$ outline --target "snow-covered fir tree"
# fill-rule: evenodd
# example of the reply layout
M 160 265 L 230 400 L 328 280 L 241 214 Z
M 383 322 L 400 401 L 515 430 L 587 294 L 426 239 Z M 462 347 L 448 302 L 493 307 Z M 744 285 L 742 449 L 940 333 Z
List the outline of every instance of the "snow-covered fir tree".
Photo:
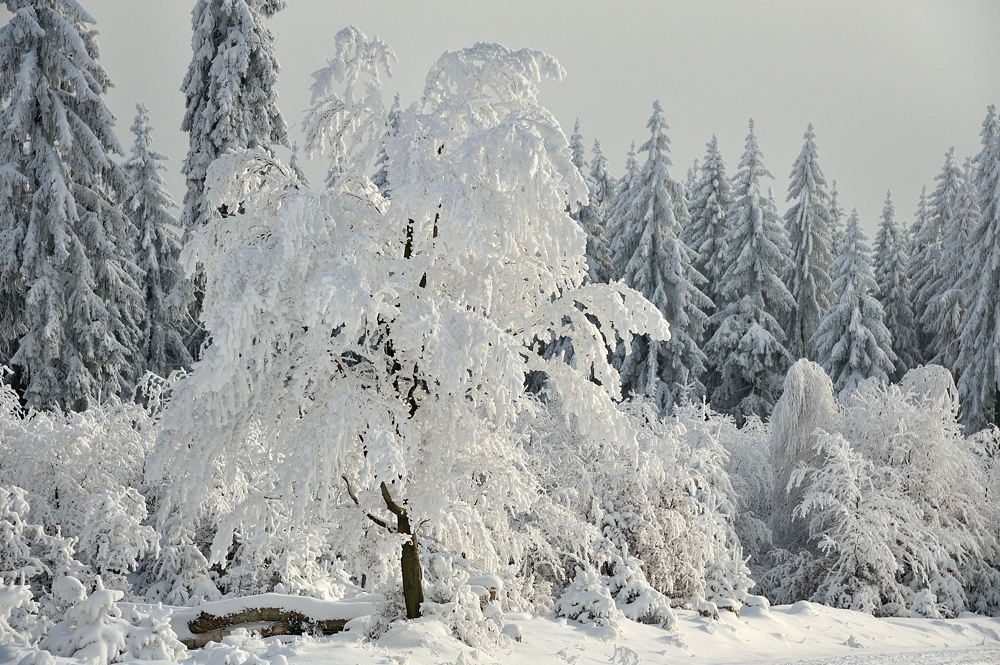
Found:
M 890 376 L 894 381 L 919 364 L 914 317 L 910 300 L 911 290 L 907 274 L 909 261 L 906 251 L 905 233 L 900 229 L 895 220 L 895 208 L 891 199 L 891 192 L 887 194 L 876 239 L 874 262 L 874 271 L 877 288 L 877 298 L 884 309 L 884 322 L 892 337 L 892 349 L 896 356 L 895 370 Z
M 603 219 L 606 219 L 613 199 L 617 183 L 616 179 L 611 175 L 608 161 L 603 152 L 599 140 L 595 139 L 592 149 L 592 155 L 590 166 L 591 206 L 596 204 Z
M 921 327 L 927 334 L 926 358 L 928 362 L 943 366 L 954 372 L 959 350 L 959 340 L 964 312 L 968 305 L 967 294 L 962 284 L 963 270 L 967 254 L 969 236 L 978 221 L 980 212 L 975 186 L 972 160 L 967 157 L 959 187 L 950 216 L 942 229 L 941 247 L 934 270 L 932 281 L 925 287 L 927 297 Z
M 831 278 L 829 272 L 833 260 L 832 233 L 832 219 L 829 208 L 830 200 L 825 188 L 827 184 L 818 160 L 818 152 L 814 139 L 813 127 L 810 123 L 804 135 L 805 143 L 792 169 L 786 201 L 796 201 L 785 215 L 785 224 L 791 246 L 791 266 L 785 278 L 786 284 L 795 301 L 795 306 L 786 319 L 787 348 L 794 357 L 814 357 L 810 340 L 831 300 L 830 293 Z
M 970 297 L 969 308 L 963 318 L 959 356 L 955 365 L 960 375 L 958 385 L 962 404 L 964 425 L 974 432 L 990 422 L 1000 425 L 1000 310 L 1000 269 L 1000 189 L 1000 122 L 991 104 L 981 132 L 983 148 L 976 158 L 976 187 L 980 218 L 969 236 L 968 255 L 962 285 Z
M 189 134 L 189 150 L 182 168 L 187 187 L 181 221 L 186 229 L 206 223 L 212 214 L 204 199 L 205 179 L 209 165 L 228 150 L 260 147 L 269 151 L 273 145 L 287 145 L 287 125 L 278 108 L 276 89 L 279 66 L 274 54 L 274 38 L 265 21 L 286 7 L 285 0 L 198 0 L 192 11 L 192 42 L 193 56 L 181 89 L 185 96 L 185 112 L 181 129 Z
M 636 185 L 639 168 L 638 160 L 636 156 L 635 142 L 632 141 L 626 160 L 625 173 L 617 182 L 608 210 L 606 222 L 607 232 L 606 236 L 611 254 L 612 264 L 612 279 L 621 279 L 624 271 L 625 266 L 617 261 L 618 253 L 617 246 L 618 240 L 627 225 L 628 209 L 631 198 L 632 188 Z
M 690 208 L 691 221 L 682 233 L 682 241 L 698 253 L 693 265 L 707 280 L 706 293 L 718 306 L 720 299 L 719 289 L 727 264 L 727 247 L 725 239 L 730 229 L 728 214 L 733 202 L 732 186 L 726 171 L 725 161 L 718 145 L 717 137 L 713 135 L 701 168 L 701 178 L 694 184 Z
M 701 169 L 698 158 L 695 158 L 691 167 L 687 170 L 686 179 L 684 184 L 689 194 L 689 200 L 693 199 L 693 193 L 699 180 L 699 173 Z M 693 213 L 693 202 L 692 200 L 688 208 L 692 208 L 691 212 Z
M 292 144 L 291 154 L 288 166 L 294 172 L 301 183 L 306 186 L 310 184 L 309 180 L 299 163 L 299 152 L 298 143 L 297 141 Z
M 166 157 L 152 149 L 152 128 L 147 107 L 138 103 L 136 117 L 131 129 L 135 137 L 130 158 L 121 166 L 129 178 L 124 200 L 124 208 L 138 231 L 135 262 L 145 275 L 140 284 L 146 305 L 146 314 L 142 328 L 142 368 L 165 378 L 172 371 L 189 365 L 192 360 L 184 344 L 183 337 L 186 326 L 186 306 L 190 287 L 178 262 L 182 231 L 169 209 L 177 206 L 165 189 L 165 182 L 159 171 L 166 171 Z
M 58 407 L 82 410 L 106 396 L 128 394 L 142 367 L 138 351 L 144 306 L 136 284 L 139 272 L 132 260 L 133 227 L 115 202 L 121 200 L 126 178 L 109 156 L 123 152 L 113 131 L 114 118 L 102 97 L 113 85 L 99 62 L 94 20 L 73 0 L 10 0 L 5 4 L 14 15 L 0 33 L 0 124 L 4 129 L 0 147 L 0 363 L 19 367 L 21 388 L 29 405 L 38 408 Z
M 622 277 L 625 283 L 643 294 L 657 306 L 671 326 L 671 340 L 664 342 L 640 340 L 618 366 L 625 394 L 645 395 L 654 398 L 661 409 L 667 411 L 680 401 L 683 392 L 690 389 L 693 395 L 703 395 L 705 391 L 701 379 L 705 371 L 705 356 L 700 347 L 702 336 L 709 319 L 704 310 L 712 308 L 712 302 L 699 288 L 706 280 L 691 266 L 695 254 L 679 239 L 682 225 L 676 214 L 677 206 L 675 195 L 683 196 L 683 185 L 671 178 L 667 127 L 659 103 L 654 101 L 654 112 L 647 124 L 652 137 L 640 147 L 640 152 L 648 152 L 647 159 L 635 178 L 623 220 L 623 227 L 613 246 L 615 265 L 624 266 Z M 680 204 L 687 210 L 683 197 Z
M 914 239 L 917 246 L 915 253 L 912 257 L 913 273 L 911 280 L 913 291 L 913 308 L 918 327 L 918 338 L 921 353 L 925 360 L 929 360 L 935 354 L 930 350 L 933 331 L 924 328 L 925 315 L 930 299 L 935 295 L 936 271 L 940 261 L 945 230 L 955 218 L 955 200 L 962 185 L 961 167 L 954 160 L 954 147 L 946 153 L 945 163 L 940 174 L 935 179 L 939 181 L 927 204 L 927 212 L 919 227 L 918 235 Z
M 711 395 L 712 408 L 732 414 L 741 422 L 750 415 L 768 416 L 780 394 L 785 373 L 792 360 L 784 344 L 784 333 L 778 320 L 790 310 L 794 302 L 781 277 L 788 267 L 788 240 L 770 196 L 762 193 L 761 178 L 774 176 L 765 168 L 751 119 L 744 153 L 734 180 L 733 204 L 727 215 L 731 228 L 725 240 L 727 246 L 732 248 L 718 290 L 720 301 L 710 323 L 716 331 L 705 348 L 713 374 L 714 388 Z
M 372 178 L 373 184 L 378 188 L 381 195 L 386 198 L 390 198 L 390 188 L 388 180 L 388 156 L 383 145 L 375 162 L 375 172 Z M 398 131 L 399 120 L 401 111 L 400 102 L 400 95 L 397 93 L 387 115 L 387 136 L 390 137 L 395 135 Z
M 831 187 L 829 209 L 831 220 L 831 235 L 832 241 L 831 248 L 834 249 L 838 247 L 843 237 L 844 229 L 844 219 L 846 215 L 844 209 L 840 206 L 839 199 L 839 192 L 836 180 L 832 180 Z
M 818 360 L 834 382 L 834 390 L 841 395 L 853 391 L 863 380 L 873 377 L 886 380 L 893 371 L 896 357 L 892 349 L 891 335 L 884 323 L 884 311 L 875 297 L 878 289 L 871 263 L 870 251 L 855 208 L 848 219 L 844 236 L 833 267 L 836 278 L 832 287 L 837 299 L 822 318 L 812 340 L 815 347 Z
M 612 269 L 609 247 L 605 235 L 605 220 L 603 212 L 602 199 L 598 200 L 595 193 L 599 185 L 588 177 L 586 172 L 587 164 L 584 159 L 585 153 L 583 136 L 580 130 L 579 120 L 577 120 L 570 141 L 573 163 L 587 182 L 590 193 L 586 202 L 570 213 L 571 217 L 580 223 L 587 235 L 587 258 L 590 282 L 609 282 Z M 605 161 L 603 174 L 599 173 L 604 179 L 600 186 L 604 188 L 600 195 L 605 197 L 611 177 L 607 174 Z M 595 144 L 599 155 L 600 151 L 599 144 Z

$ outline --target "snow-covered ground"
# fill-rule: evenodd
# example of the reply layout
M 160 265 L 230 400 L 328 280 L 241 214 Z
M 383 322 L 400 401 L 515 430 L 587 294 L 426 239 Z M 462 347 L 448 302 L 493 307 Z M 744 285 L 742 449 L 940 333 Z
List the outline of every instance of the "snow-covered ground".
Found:
M 475 650 L 454 639 L 440 622 L 424 619 L 399 623 L 376 643 L 367 642 L 358 630 L 322 638 L 260 639 L 245 635 L 232 635 L 225 644 L 190 652 L 190 665 L 223 663 L 228 654 L 231 665 L 238 665 L 252 654 L 275 665 L 305 665 L 334 663 L 404 665 L 482 663 L 581 665 L 596 663 L 667 663 L 690 662 L 702 665 L 737 663 L 818 663 L 837 665 L 929 664 L 934 665 L 983 665 L 1000 663 L 1000 619 L 972 615 L 950 620 L 910 619 L 878 619 L 865 614 L 803 602 L 771 609 L 746 607 L 740 617 L 724 611 L 717 621 L 690 611 L 678 611 L 678 628 L 672 632 L 622 619 L 616 639 L 608 639 L 607 629 L 523 614 L 507 614 L 508 633 L 520 632 L 521 642 L 511 642 L 510 648 Z

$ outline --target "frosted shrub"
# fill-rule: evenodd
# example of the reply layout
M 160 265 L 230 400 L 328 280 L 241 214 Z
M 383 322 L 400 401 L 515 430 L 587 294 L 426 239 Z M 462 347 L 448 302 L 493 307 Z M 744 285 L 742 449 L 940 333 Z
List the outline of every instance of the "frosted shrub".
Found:
M 26 585 L 7 584 L 0 580 L 0 646 L 11 644 L 19 646 L 27 646 L 34 643 L 37 639 L 34 629 L 37 624 L 35 614 L 39 608 L 34 601 L 30 588 Z
M 425 581 L 427 585 L 422 612 L 424 616 L 436 618 L 449 627 L 454 636 L 470 646 L 477 648 L 491 645 L 504 647 L 509 646 L 509 639 L 503 632 L 504 625 L 503 612 L 497 604 L 487 599 L 481 599 L 468 584 L 469 574 L 453 555 L 437 553 L 428 555 L 425 560 Z
M 157 603 L 161 602 L 173 605 L 198 605 L 204 600 L 210 601 L 219 599 L 221 594 L 209 575 L 209 568 L 207 560 L 194 542 L 194 532 L 175 519 L 164 524 L 165 542 L 158 557 L 148 571 L 148 576 L 153 582 L 146 588 L 145 597 L 148 602 Z
M 128 656 L 127 638 L 131 625 L 123 616 L 116 602 L 124 595 L 120 590 L 98 588 L 88 597 L 67 610 L 65 618 L 51 629 L 41 643 L 41 647 L 58 656 L 86 659 L 95 665 L 106 665 L 117 662 Z
M 617 634 L 618 620 L 622 616 L 608 588 L 603 582 L 597 571 L 592 568 L 577 568 L 574 580 L 555 603 L 554 610 L 557 616 L 568 618 L 583 623 L 609 627 Z
M 178 639 L 169 622 L 170 610 L 159 606 L 142 612 L 133 606 L 122 613 L 131 624 L 126 639 L 126 647 L 130 658 L 137 660 L 158 660 L 176 662 L 183 658 L 187 649 Z
M 611 563 L 612 573 L 607 578 L 607 584 L 618 608 L 624 616 L 636 622 L 657 625 L 667 630 L 672 630 L 676 625 L 676 617 L 671 608 L 669 599 L 651 586 L 646 579 L 641 567 L 642 562 L 633 557 L 620 557 L 613 554 Z

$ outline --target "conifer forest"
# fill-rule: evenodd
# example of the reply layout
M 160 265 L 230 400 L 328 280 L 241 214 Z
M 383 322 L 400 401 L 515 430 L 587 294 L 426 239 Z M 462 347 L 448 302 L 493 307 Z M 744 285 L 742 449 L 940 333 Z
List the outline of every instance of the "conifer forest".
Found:
M 286 0 L 191 0 L 191 63 L 181 84 L 187 155 L 158 153 L 156 119 L 145 104 L 117 122 L 105 99 L 113 83 L 99 56 L 97 26 L 82 0 L 4 0 L 9 19 L 0 29 L 0 662 L 43 665 L 151 660 L 213 664 L 550 662 L 543 646 L 571 636 L 557 662 L 658 663 L 642 640 L 671 638 L 727 663 L 742 656 L 707 640 L 730 621 L 734 635 L 780 617 L 863 624 L 837 644 L 897 630 L 929 635 L 949 624 L 982 651 L 986 663 L 1000 652 L 1000 116 L 984 107 L 978 153 L 965 155 L 941 145 L 942 169 L 916 201 L 886 193 L 880 219 L 863 220 L 823 168 L 823 127 L 784 127 L 803 142 L 794 164 L 773 164 L 751 118 L 739 147 L 705 135 L 703 155 L 690 168 L 671 162 L 670 99 L 651 99 L 628 155 L 604 153 L 600 138 L 556 121 L 539 86 L 567 75 L 553 54 L 486 42 L 444 52 L 428 72 L 420 98 L 402 99 L 389 84 L 396 56 L 389 44 L 353 26 L 334 32 L 316 62 L 309 109 L 279 109 L 274 19 Z M 760 660 L 817 656 L 773 647 Z M 183 175 L 183 188 L 168 192 L 167 165 Z M 305 161 L 327 172 L 310 182 Z

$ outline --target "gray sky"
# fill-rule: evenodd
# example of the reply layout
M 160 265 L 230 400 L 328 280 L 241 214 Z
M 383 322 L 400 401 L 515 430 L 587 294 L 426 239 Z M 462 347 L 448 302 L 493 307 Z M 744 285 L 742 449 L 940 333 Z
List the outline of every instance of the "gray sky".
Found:
M 701 157 L 713 133 L 717 134 L 732 175 L 743 151 L 748 118 L 754 117 L 766 165 L 775 174 L 774 191 L 783 202 L 792 164 L 801 147 L 806 124 L 814 123 L 822 166 L 828 179 L 837 179 L 844 209 L 858 208 L 869 234 L 876 226 L 887 188 L 892 190 L 899 220 L 910 222 L 922 183 L 932 189 L 947 149 L 954 145 L 959 158 L 979 152 L 979 129 L 988 104 L 1000 102 L 1000 3 L 995 0 L 899 0 L 642 2 L 518 0 L 500 2 L 372 0 L 363 1 L 289 0 L 289 7 L 272 20 L 281 72 L 280 105 L 296 139 L 313 72 L 326 64 L 336 32 L 350 23 L 387 41 L 400 59 L 385 87 L 387 98 L 400 91 L 405 104 L 419 97 L 428 68 L 441 53 L 485 40 L 544 50 L 556 56 L 569 73 L 565 81 L 543 84 L 541 101 L 557 116 L 568 136 L 577 117 L 588 147 L 598 137 L 616 175 L 621 175 L 630 141 L 644 142 L 653 99 L 660 100 L 671 129 L 675 178 L 683 180 L 692 159 Z M 170 156 L 169 187 L 178 203 L 184 195 L 179 169 L 187 150 L 187 137 L 179 131 L 184 102 L 179 88 L 190 57 L 190 11 L 194 0 L 79 0 L 97 21 L 103 64 L 116 84 L 108 101 L 117 118 L 119 140 L 128 151 L 135 103 L 144 100 L 151 110 L 156 148 Z M 305 166 L 320 178 L 326 165 Z

